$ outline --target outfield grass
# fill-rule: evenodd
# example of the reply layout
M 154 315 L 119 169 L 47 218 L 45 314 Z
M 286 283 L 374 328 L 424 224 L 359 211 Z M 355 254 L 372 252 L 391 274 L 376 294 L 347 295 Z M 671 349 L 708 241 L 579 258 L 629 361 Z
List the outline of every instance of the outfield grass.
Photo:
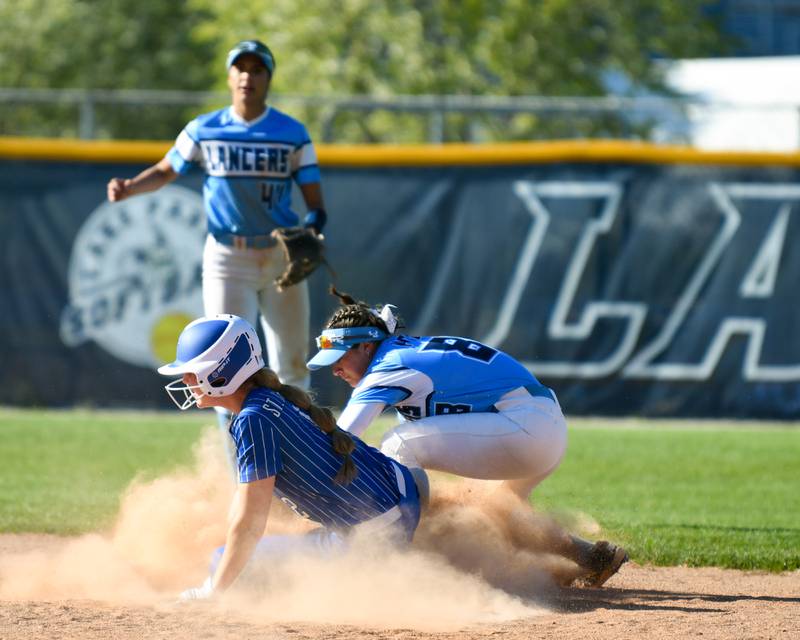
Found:
M 117 512 L 122 491 L 137 474 L 146 478 L 191 461 L 191 446 L 198 438 L 203 425 L 214 424 L 214 417 L 200 412 L 171 413 L 66 411 L 28 411 L 0 409 L 0 532 L 39 532 L 66 535 L 96 530 L 112 523 Z
M 800 429 L 787 426 L 673 423 L 630 421 L 621 426 L 573 419 L 568 452 L 560 468 L 534 492 L 534 503 L 546 509 L 570 508 L 591 515 L 602 525 L 608 536 L 624 542 L 635 560 L 661 565 L 717 566 L 746 569 L 792 570 L 800 567 Z
M 728 423 L 615 421 L 570 419 L 570 448 L 560 468 L 533 493 L 536 507 L 559 514 L 583 513 L 600 523 L 604 536 L 623 542 L 636 562 L 668 565 L 715 566 L 776 571 L 800 569 L 800 427 Z M 0 410 L 0 530 L 7 532 L 46 532 L 66 535 L 94 530 L 113 522 L 121 492 L 136 474 L 151 477 L 190 462 L 192 446 L 204 425 L 215 423 L 210 413 L 69 412 Z M 384 419 L 368 431 L 367 440 L 374 443 L 392 420 Z

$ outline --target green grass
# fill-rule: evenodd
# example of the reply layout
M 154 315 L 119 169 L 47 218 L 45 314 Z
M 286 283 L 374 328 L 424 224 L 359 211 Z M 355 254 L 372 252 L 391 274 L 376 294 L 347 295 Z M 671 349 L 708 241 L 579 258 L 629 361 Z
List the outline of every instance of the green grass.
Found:
M 624 542 L 634 560 L 662 565 L 716 566 L 747 569 L 792 570 L 800 567 L 800 429 L 783 426 L 727 423 L 675 423 L 628 421 L 621 427 L 576 420 L 571 432 L 569 450 L 560 468 L 534 492 L 534 502 L 545 509 L 569 509 L 590 515 L 602 525 L 605 536 Z
M 198 439 L 202 426 L 214 423 L 214 416 L 198 412 L 172 413 L 67 411 L 33 411 L 0 409 L 0 532 L 37 532 L 67 535 L 99 529 L 111 523 L 118 509 L 121 493 L 136 475 L 147 478 L 191 461 L 191 445 Z
M 570 419 L 570 446 L 561 467 L 533 493 L 536 507 L 559 515 L 586 514 L 600 524 L 603 536 L 625 544 L 636 562 L 663 565 L 715 566 L 776 571 L 800 569 L 800 429 L 775 424 L 589 420 Z M 162 413 L 0 410 L 0 531 L 68 534 L 91 531 L 113 522 L 121 492 L 135 475 L 151 477 L 190 462 L 192 446 L 204 425 L 214 424 L 214 416 L 204 412 Z M 367 441 L 374 443 L 393 420 L 383 418 L 367 432 Z

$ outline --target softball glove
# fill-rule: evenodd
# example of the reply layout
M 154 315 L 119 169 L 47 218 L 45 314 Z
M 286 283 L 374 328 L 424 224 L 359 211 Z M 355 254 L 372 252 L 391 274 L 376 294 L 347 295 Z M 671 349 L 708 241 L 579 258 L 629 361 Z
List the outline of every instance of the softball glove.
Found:
M 274 281 L 277 289 L 281 291 L 302 281 L 306 278 L 322 264 L 326 262 L 324 256 L 324 237 L 309 228 L 297 227 L 276 228 L 271 234 L 276 240 L 282 249 L 287 264 L 282 274 Z

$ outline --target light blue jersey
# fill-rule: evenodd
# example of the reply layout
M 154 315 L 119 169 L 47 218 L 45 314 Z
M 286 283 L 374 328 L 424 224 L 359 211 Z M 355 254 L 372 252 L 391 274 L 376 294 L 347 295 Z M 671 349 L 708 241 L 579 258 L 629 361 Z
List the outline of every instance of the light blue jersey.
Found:
M 442 336 L 414 337 L 400 335 L 387 338 L 380 345 L 362 379 L 355 388 L 347 406 L 374 403 L 394 406 L 401 415 L 411 420 L 437 415 L 476 412 L 495 412 L 494 404 L 507 392 L 524 386 L 534 395 L 549 395 L 549 391 L 522 365 L 510 356 L 496 349 L 467 338 Z
M 177 174 L 186 174 L 193 164 L 202 167 L 206 174 L 203 191 L 209 233 L 219 239 L 229 235 L 244 236 L 267 236 L 274 228 L 298 225 L 299 217 L 291 208 L 292 180 L 301 185 L 320 181 L 320 174 L 315 150 L 305 127 L 302 123 L 270 106 L 257 120 L 246 122 L 229 107 L 197 117 L 182 130 L 166 157 Z
M 248 396 L 229 430 L 236 445 L 240 482 L 245 483 L 275 476 L 275 494 L 296 513 L 334 530 L 346 530 L 355 525 L 373 519 L 399 505 L 404 508 L 409 501 L 413 502 L 412 533 L 419 516 L 419 498 L 408 470 L 357 438 L 352 458 L 358 470 L 355 479 L 348 485 L 336 484 L 333 480 L 343 460 L 332 449 L 330 436 L 322 431 L 306 414 L 278 393 L 264 388 L 256 388 Z M 405 492 L 399 487 L 398 472 L 403 475 L 408 488 Z

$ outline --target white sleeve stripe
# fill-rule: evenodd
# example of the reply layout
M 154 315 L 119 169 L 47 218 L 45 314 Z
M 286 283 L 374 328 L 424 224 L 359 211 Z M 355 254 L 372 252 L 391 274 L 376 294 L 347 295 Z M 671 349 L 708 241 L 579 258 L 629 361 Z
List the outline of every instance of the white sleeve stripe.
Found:
M 260 476 L 258 464 L 258 459 L 256 455 L 256 444 L 254 440 L 254 435 L 252 427 L 252 423 L 249 415 L 247 419 L 248 430 L 250 434 L 250 443 L 252 448 L 253 466 L 253 478 L 257 480 L 261 479 Z
M 353 395 L 357 395 L 359 390 L 377 386 L 386 387 L 402 387 L 414 392 L 421 388 L 432 388 L 431 378 L 424 373 L 414 369 L 406 368 L 389 371 L 378 371 L 368 374 L 359 384 Z
M 253 467 L 251 472 L 244 468 L 244 475 L 240 474 L 240 481 L 244 478 L 248 478 L 249 481 L 260 480 L 276 474 L 277 465 L 269 464 L 275 460 L 270 461 L 267 456 L 266 442 L 263 430 L 259 430 L 263 454 L 260 460 L 256 454 L 255 448 L 257 444 L 254 439 L 254 435 L 251 420 L 251 416 L 247 416 L 246 423 L 247 428 L 250 435 L 250 439 L 253 449 Z M 259 462 L 263 463 L 263 467 L 259 467 Z
M 269 477 L 271 471 L 275 469 L 270 467 L 270 461 L 267 457 L 267 450 L 265 437 L 263 428 L 260 430 L 260 435 L 262 451 L 262 456 L 265 472 L 267 473 L 267 477 Z
M 247 423 L 247 427 L 249 432 L 249 439 L 250 443 L 254 446 L 253 441 L 253 435 L 252 426 L 248 415 Z M 257 472 L 257 467 L 254 463 L 254 470 L 256 476 L 258 475 Z
M 341 414 L 337 423 L 340 428 L 353 434 L 360 437 L 377 416 L 382 412 L 386 405 L 378 402 L 366 403 L 350 402 Z
M 274 428 L 271 432 L 271 441 L 274 459 L 275 467 L 276 471 L 279 465 L 278 463 L 280 457 L 280 453 L 278 447 L 275 441 L 275 431 Z
M 194 162 L 202 160 L 202 152 L 200 146 L 187 134 L 184 128 L 177 138 L 174 146 L 183 159 L 187 161 Z
M 292 167 L 293 173 L 300 169 L 310 166 L 314 166 L 318 165 L 317 155 L 313 143 L 309 142 L 296 149 L 292 156 Z

